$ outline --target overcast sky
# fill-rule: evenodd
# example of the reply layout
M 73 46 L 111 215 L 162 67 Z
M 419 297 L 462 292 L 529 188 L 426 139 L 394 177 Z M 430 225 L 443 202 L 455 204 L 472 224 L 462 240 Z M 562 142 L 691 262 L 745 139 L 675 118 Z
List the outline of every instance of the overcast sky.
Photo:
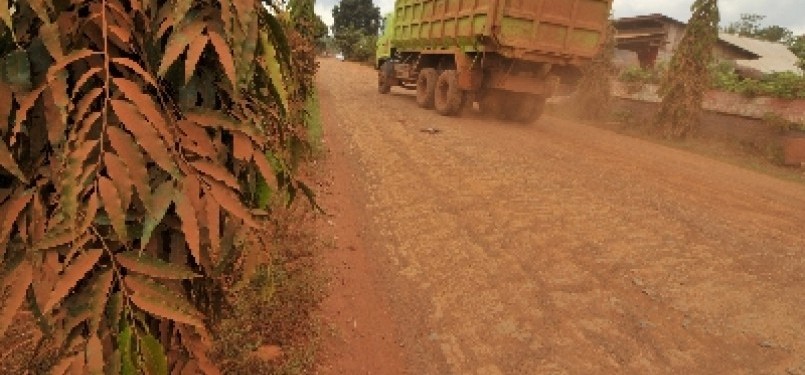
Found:
M 741 13 L 753 13 L 765 15 L 764 25 L 779 25 L 791 29 L 798 34 L 805 34 L 805 0 L 720 0 L 719 5 L 721 12 L 722 26 L 738 19 Z M 694 0 L 614 0 L 614 12 L 615 18 L 656 13 L 661 13 L 685 22 L 690 18 L 690 6 Z M 332 25 L 332 7 L 341 0 L 317 0 L 316 11 L 328 25 Z M 375 4 L 380 8 L 382 13 L 390 12 L 393 8 L 394 0 L 374 0 Z

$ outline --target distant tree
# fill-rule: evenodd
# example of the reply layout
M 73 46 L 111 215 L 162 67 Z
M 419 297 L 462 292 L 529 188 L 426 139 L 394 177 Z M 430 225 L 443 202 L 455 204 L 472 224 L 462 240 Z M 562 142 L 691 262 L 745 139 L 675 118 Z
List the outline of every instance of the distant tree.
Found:
M 749 37 L 774 42 L 784 43 L 788 45 L 794 38 L 794 33 L 789 29 L 778 25 L 764 26 L 762 23 L 766 16 L 755 14 L 741 14 L 739 21 L 732 22 L 722 29 L 726 33 Z
M 759 30 L 755 36 L 756 38 L 773 42 L 783 43 L 788 45 L 793 38 L 794 38 L 794 34 L 791 30 L 781 26 L 773 25 L 771 26 L 765 27 Z
M 314 38 L 319 39 L 326 37 L 329 33 L 329 29 L 325 22 L 321 18 L 320 16 L 316 15 L 314 22 Z
M 336 46 L 347 59 L 354 59 L 355 51 L 364 34 L 359 30 L 351 28 L 343 28 L 336 31 L 334 37 Z
M 708 66 L 713 59 L 713 47 L 718 39 L 718 25 L 720 18 L 717 0 L 695 0 L 691 7 L 692 15 L 688 23 L 685 34 L 676 52 L 671 60 L 669 69 L 662 81 L 660 88 L 662 99 L 660 110 L 657 115 L 656 124 L 667 138 L 684 138 L 699 125 L 702 112 L 702 103 L 705 91 L 709 86 L 709 75 Z
M 789 29 L 778 25 L 765 26 L 761 23 L 766 17 L 762 15 L 754 14 L 741 14 L 739 21 L 733 22 L 722 28 L 723 32 L 774 42 L 785 44 L 800 60 L 799 65 L 801 69 L 805 70 L 805 34 L 797 36 Z
M 721 30 L 727 33 L 743 36 L 755 36 L 761 27 L 761 22 L 767 17 L 757 14 L 744 13 L 740 15 L 740 20 L 732 22 L 723 28 Z
M 315 0 L 288 0 L 288 6 L 291 17 L 297 30 L 305 36 L 311 39 L 318 39 L 328 35 L 328 30 L 327 26 L 318 15 L 316 15 L 314 10 Z
M 341 2 L 333 8 L 332 13 L 334 21 L 333 30 L 336 35 L 342 30 L 350 29 L 359 31 L 366 35 L 377 35 L 380 28 L 381 22 L 380 9 L 374 5 L 373 0 L 341 0 Z

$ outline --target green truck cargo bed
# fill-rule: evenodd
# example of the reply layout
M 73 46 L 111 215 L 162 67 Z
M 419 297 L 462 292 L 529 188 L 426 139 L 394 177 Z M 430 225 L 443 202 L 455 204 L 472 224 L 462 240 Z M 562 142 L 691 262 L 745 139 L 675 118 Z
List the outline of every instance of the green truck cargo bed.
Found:
M 595 55 L 606 31 L 612 0 L 397 0 L 395 6 L 394 32 L 390 45 L 399 51 L 416 51 L 458 48 L 466 52 L 496 52 L 508 57 L 538 60 L 540 56 L 550 56 L 571 59 L 588 59 Z

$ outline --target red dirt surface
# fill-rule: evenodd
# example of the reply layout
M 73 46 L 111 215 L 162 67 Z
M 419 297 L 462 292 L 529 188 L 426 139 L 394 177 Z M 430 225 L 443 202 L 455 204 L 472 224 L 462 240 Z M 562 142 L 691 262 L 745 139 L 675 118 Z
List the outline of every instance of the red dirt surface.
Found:
M 338 239 L 328 259 L 336 275 L 323 314 L 336 330 L 318 372 L 331 374 L 805 374 L 805 187 L 693 154 L 576 123 L 548 117 L 531 126 L 500 122 L 470 112 L 462 118 L 448 118 L 417 108 L 412 94 L 395 87 L 390 95 L 377 95 L 374 71 L 370 67 L 323 59 L 318 79 L 333 175 L 322 202 L 336 216 L 322 226 Z

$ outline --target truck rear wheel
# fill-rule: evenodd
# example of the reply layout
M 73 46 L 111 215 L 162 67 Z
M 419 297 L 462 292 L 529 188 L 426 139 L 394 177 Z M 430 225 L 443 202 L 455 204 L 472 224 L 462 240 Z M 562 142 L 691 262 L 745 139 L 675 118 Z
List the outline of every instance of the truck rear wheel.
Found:
M 438 76 L 436 70 L 432 68 L 425 68 L 420 71 L 417 81 L 417 90 L 416 101 L 419 106 L 426 109 L 432 109 L 434 106 L 434 100 L 436 87 Z
M 436 84 L 435 97 L 435 108 L 439 114 L 447 116 L 453 116 L 459 113 L 463 107 L 465 94 L 458 84 L 458 78 L 456 70 L 445 70 L 440 75 Z
M 495 90 L 486 93 L 479 102 L 479 107 L 482 113 L 485 115 L 491 116 L 501 120 L 506 120 L 508 116 L 508 106 L 506 101 L 507 97 L 504 92 Z
M 529 124 L 534 122 L 540 118 L 544 111 L 547 99 L 547 97 L 543 95 L 519 94 L 516 103 L 516 110 L 513 117 L 514 120 L 525 124 Z

